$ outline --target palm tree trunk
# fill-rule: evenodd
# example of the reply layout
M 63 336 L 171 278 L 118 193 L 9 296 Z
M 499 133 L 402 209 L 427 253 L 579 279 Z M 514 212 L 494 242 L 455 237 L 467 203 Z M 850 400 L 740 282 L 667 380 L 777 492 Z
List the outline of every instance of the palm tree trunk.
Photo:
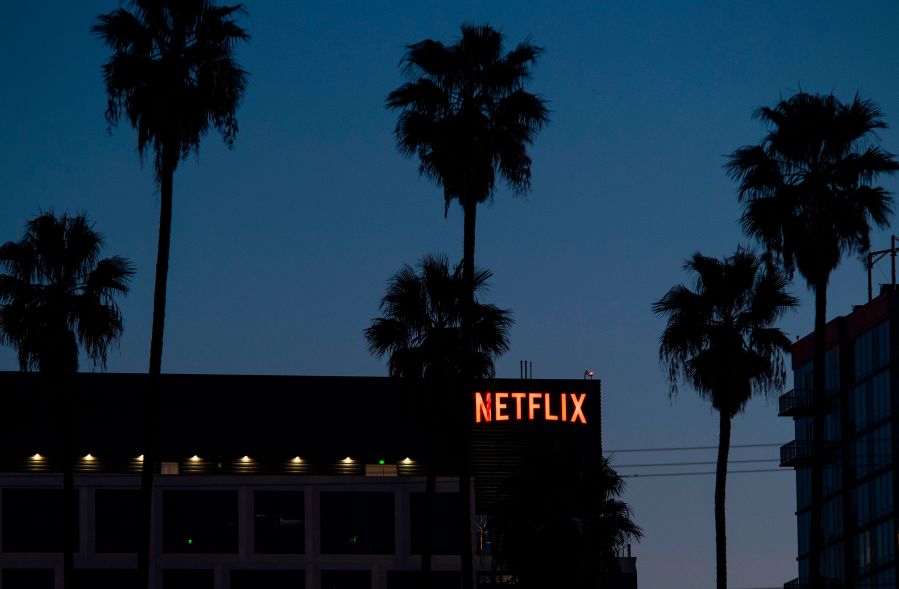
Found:
M 727 560 L 726 537 L 725 497 L 728 460 L 731 432 L 731 417 L 724 411 L 719 411 L 719 442 L 716 474 L 715 495 L 714 499 L 715 505 L 716 573 L 717 589 L 727 589 Z
M 813 364 L 813 420 L 811 502 L 809 545 L 809 586 L 816 587 L 822 583 L 820 561 L 821 550 L 823 546 L 823 531 L 821 527 L 823 511 L 823 474 L 825 462 L 824 421 L 827 410 L 826 371 L 825 363 L 826 349 L 826 290 L 829 277 L 825 274 L 814 282 L 815 298 L 815 319 Z
M 160 195 L 161 205 L 154 293 L 148 386 L 145 390 L 144 413 L 144 456 L 141 475 L 141 524 L 138 562 L 139 584 L 151 589 L 151 555 L 153 532 L 153 478 L 157 455 L 156 443 L 161 389 L 160 381 L 167 284 L 171 233 L 173 178 L 179 155 L 177 148 L 170 145 L 163 145 L 162 168 L 160 175 Z
M 425 457 L 426 479 L 424 502 L 422 549 L 421 556 L 421 589 L 431 589 L 432 581 L 432 568 L 434 517 L 434 509 L 436 490 L 436 462 L 435 442 L 436 434 L 434 425 L 435 401 L 434 397 L 437 393 L 434 380 L 426 378 L 424 385 L 425 403 L 425 418 L 427 430 L 425 434 L 426 453 Z
M 74 391 L 63 388 L 63 378 L 53 377 L 54 384 L 62 398 L 64 423 L 63 428 L 63 513 L 62 517 L 63 525 L 64 550 L 63 561 L 63 588 L 74 586 L 73 577 L 75 545 L 77 540 L 72 509 L 75 504 L 75 493 L 73 467 L 73 444 L 72 437 L 73 421 L 72 401 L 71 396 Z
M 461 381 L 464 387 L 461 396 L 460 434 L 459 515 L 461 581 L 461 589 L 474 589 L 473 551 L 471 527 L 471 428 L 470 419 L 473 412 L 473 399 L 471 395 L 473 376 L 470 364 L 470 351 L 472 347 L 473 312 L 474 306 L 474 272 L 475 236 L 477 204 L 473 198 L 466 198 L 464 203 L 463 276 L 466 298 L 463 309 L 462 322 L 462 334 L 465 356 Z

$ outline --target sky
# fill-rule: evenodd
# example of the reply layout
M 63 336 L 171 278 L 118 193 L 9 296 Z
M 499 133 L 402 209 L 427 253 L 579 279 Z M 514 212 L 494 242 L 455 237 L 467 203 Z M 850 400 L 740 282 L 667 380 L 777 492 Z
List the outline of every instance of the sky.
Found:
M 251 78 L 239 115 L 240 130 L 232 151 L 213 133 L 177 171 L 163 366 L 164 372 L 321 375 L 384 375 L 385 363 L 369 355 L 362 333 L 376 315 L 387 280 L 402 266 L 435 251 L 462 258 L 462 214 L 455 204 L 444 218 L 442 191 L 418 175 L 416 162 L 402 157 L 394 147 L 395 114 L 384 109 L 385 95 L 404 81 L 398 67 L 406 44 L 429 38 L 453 42 L 461 22 L 493 24 L 513 44 L 527 37 L 544 49 L 528 88 L 548 100 L 552 120 L 531 147 L 533 187 L 525 199 L 501 189 L 478 213 L 477 263 L 495 273 L 486 300 L 514 312 L 510 351 L 497 362 L 497 376 L 518 377 L 520 360 L 531 360 L 536 378 L 579 378 L 590 368 L 603 382 L 604 446 L 608 450 L 716 445 L 718 416 L 687 387 L 672 399 L 658 363 L 658 338 L 664 322 L 651 313 L 651 303 L 686 277 L 681 263 L 696 250 L 711 256 L 729 255 L 742 242 L 735 186 L 721 167 L 733 149 L 762 140 L 765 129 L 752 113 L 800 90 L 851 99 L 855 92 L 879 102 L 887 121 L 899 126 L 899 2 L 502 2 L 248 2 L 241 22 L 254 38 L 236 53 Z M 0 106 L 0 241 L 20 239 L 25 220 L 43 211 L 86 212 L 106 238 L 106 255 L 126 255 L 138 269 L 129 295 L 121 301 L 126 333 L 108 358 L 108 371 L 147 370 L 159 200 L 150 162 L 140 165 L 134 132 L 126 125 L 108 130 L 100 68 L 109 53 L 88 31 L 97 15 L 117 7 L 116 0 L 42 1 L 6 5 Z M 714 585 L 713 476 L 627 478 L 626 499 L 647 536 L 635 548 L 641 587 L 685 589 Z M 729 580 L 732 588 L 776 587 L 796 577 L 795 485 L 791 471 L 730 475 L 728 485 Z M 776 397 L 761 397 L 733 422 L 733 444 L 784 444 L 792 438 L 792 421 L 777 416 Z M 846 314 L 866 298 L 866 277 L 860 260 L 850 255 L 834 275 L 828 293 L 829 317 Z M 714 451 L 614 453 L 614 464 L 714 460 Z M 802 278 L 791 287 L 803 304 L 781 324 L 793 338 L 813 327 L 813 301 Z M 777 459 L 777 447 L 734 448 L 733 459 Z M 883 148 L 899 152 L 899 132 L 893 127 L 878 134 Z M 711 471 L 713 466 L 640 469 L 640 473 Z M 0 371 L 17 369 L 14 352 L 0 348 Z M 889 247 L 890 229 L 874 233 L 874 247 Z M 890 280 L 886 263 L 875 269 L 875 283 Z M 776 468 L 774 461 L 731 468 Z M 888 178 L 882 184 L 896 193 L 899 181 Z

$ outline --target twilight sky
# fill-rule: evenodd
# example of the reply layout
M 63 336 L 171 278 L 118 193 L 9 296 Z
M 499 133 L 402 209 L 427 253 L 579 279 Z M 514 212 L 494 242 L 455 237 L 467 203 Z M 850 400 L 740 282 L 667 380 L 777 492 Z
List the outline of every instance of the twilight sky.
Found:
M 650 313 L 650 304 L 684 276 L 680 264 L 694 251 L 721 257 L 742 241 L 734 186 L 721 169 L 727 153 L 764 136 L 752 110 L 798 91 L 832 92 L 845 101 L 858 92 L 879 102 L 889 123 L 899 126 L 899 2 L 565 2 L 408 2 L 248 2 L 244 24 L 254 38 L 237 53 L 251 75 L 234 150 L 228 151 L 216 135 L 207 136 L 198 157 L 183 162 L 175 178 L 173 238 L 163 370 L 167 372 L 381 375 L 385 364 L 369 357 L 362 335 L 393 272 L 431 251 L 462 257 L 462 214 L 456 205 L 444 219 L 442 191 L 418 177 L 416 163 L 396 154 L 392 134 L 395 115 L 384 109 L 384 97 L 403 80 L 397 67 L 405 44 L 427 38 L 454 41 L 460 22 L 490 23 L 504 32 L 510 45 L 529 35 L 545 49 L 530 88 L 548 99 L 553 119 L 533 145 L 533 191 L 523 200 L 502 190 L 478 214 L 477 263 L 495 272 L 488 301 L 515 311 L 511 352 L 498 362 L 497 376 L 518 377 L 518 360 L 532 360 L 534 377 L 579 378 L 589 367 L 604 381 L 604 443 L 607 450 L 717 444 L 717 416 L 687 388 L 671 402 L 656 357 L 662 322 Z M 134 133 L 126 125 L 107 133 L 100 67 L 108 53 L 87 31 L 96 15 L 117 7 L 116 0 L 58 1 L 7 5 L 0 54 L 5 55 L 0 96 L 0 242 L 21 237 L 23 221 L 43 210 L 87 212 L 107 239 L 106 255 L 125 255 L 138 267 L 132 293 L 122 303 L 127 332 L 107 363 L 110 371 L 146 371 L 159 200 L 150 165 L 140 166 Z M 641 587 L 683 589 L 714 585 L 712 475 L 629 479 L 626 495 L 647 538 L 635 548 Z M 732 475 L 728 484 L 729 584 L 735 588 L 780 586 L 797 575 L 793 476 L 783 472 Z M 759 398 L 733 423 L 734 444 L 785 443 L 792 438 L 791 420 L 777 417 L 776 399 Z M 842 315 L 866 299 L 864 268 L 853 256 L 832 276 L 828 315 Z M 782 324 L 793 337 L 813 328 L 813 300 L 800 278 L 792 286 L 803 306 Z M 712 451 L 616 455 L 617 464 L 715 460 Z M 777 448 L 734 449 L 733 459 L 775 459 Z M 880 133 L 883 148 L 899 152 L 899 132 L 892 128 Z M 16 370 L 14 354 L 2 349 L 0 370 Z M 875 234 L 874 247 L 888 247 L 890 231 Z M 889 280 L 885 262 L 875 280 Z M 774 462 L 732 468 L 776 467 Z M 899 181 L 884 182 L 895 193 Z

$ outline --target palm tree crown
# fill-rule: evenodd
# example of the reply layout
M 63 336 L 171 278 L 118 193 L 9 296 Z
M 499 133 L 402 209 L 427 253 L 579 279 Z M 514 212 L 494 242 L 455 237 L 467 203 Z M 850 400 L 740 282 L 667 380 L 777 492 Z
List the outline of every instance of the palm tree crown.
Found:
M 92 29 L 114 52 L 102 69 L 108 96 L 106 117 L 110 124 L 116 124 L 124 114 L 138 133 L 138 150 L 142 156 L 149 146 L 154 151 L 157 174 L 163 174 L 163 147 L 170 147 L 174 162 L 199 148 L 200 140 L 211 125 L 219 130 L 228 144 L 232 144 L 238 128 L 235 113 L 246 87 L 247 74 L 234 60 L 233 49 L 236 42 L 249 40 L 249 35 L 233 21 L 235 16 L 244 12 L 242 5 L 218 6 L 210 0 L 131 0 L 131 10 L 121 8 L 100 16 Z
M 428 255 L 421 260 L 417 269 L 406 264 L 389 282 L 388 290 L 380 306 L 384 316 L 374 319 L 365 333 L 371 353 L 379 357 L 389 355 L 389 372 L 391 376 L 414 378 L 458 376 L 465 362 L 463 357 L 469 353 L 468 364 L 477 378 L 491 377 L 494 373 L 494 359 L 508 350 L 508 330 L 513 322 L 510 311 L 501 309 L 493 305 L 476 302 L 474 307 L 473 348 L 468 353 L 461 336 L 462 312 L 467 295 L 460 266 L 451 270 L 447 257 Z M 487 282 L 492 275 L 489 271 L 480 270 L 475 273 L 475 292 L 487 290 Z
M 732 417 L 742 410 L 754 391 L 767 391 L 781 388 L 785 381 L 785 367 L 781 353 L 789 349 L 790 341 L 774 324 L 787 310 L 796 306 L 798 300 L 784 291 L 787 280 L 782 272 L 765 266 L 751 251 L 740 249 L 731 257 L 721 260 L 696 253 L 683 267 L 696 275 L 694 290 L 682 284 L 670 289 L 653 307 L 654 313 L 667 317 L 668 321 L 660 340 L 660 359 L 666 368 L 672 394 L 677 392 L 679 380 L 687 382 L 716 409 Z
M 99 259 L 104 237 L 95 231 L 84 215 L 68 216 L 45 213 L 27 222 L 25 236 L 18 242 L 7 242 L 0 247 L 0 309 L 0 341 L 17 349 L 20 369 L 27 370 L 75 372 L 78 364 L 78 343 L 83 347 L 89 359 L 95 364 L 105 365 L 108 346 L 122 334 L 122 318 L 114 296 L 128 293 L 128 281 L 134 272 L 129 260 L 118 256 Z
M 739 182 L 739 194 L 744 210 L 741 221 L 746 234 L 756 238 L 771 252 L 779 257 L 790 276 L 796 268 L 813 285 L 823 282 L 839 263 L 842 254 L 850 252 L 866 253 L 870 246 L 870 224 L 885 227 L 892 210 L 892 196 L 883 188 L 872 184 L 879 174 L 896 172 L 899 166 L 893 155 L 872 144 L 874 132 L 887 126 L 876 103 L 856 96 L 849 104 L 842 103 L 833 96 L 799 93 L 775 106 L 760 108 L 756 116 L 771 127 L 762 144 L 743 147 L 733 153 L 727 166 L 731 176 Z
M 409 45 L 403 61 L 405 72 L 412 80 L 390 93 L 387 99 L 388 108 L 401 110 L 395 130 L 398 149 L 406 156 L 418 155 L 420 172 L 443 187 L 446 209 L 454 198 L 464 205 L 482 203 L 493 194 L 497 172 L 517 194 L 529 190 L 531 161 L 527 151 L 537 132 L 548 121 L 548 111 L 542 98 L 525 90 L 524 85 L 531 75 L 531 68 L 542 50 L 526 40 L 503 54 L 502 35 L 490 26 L 462 25 L 461 39 L 449 46 L 432 39 Z

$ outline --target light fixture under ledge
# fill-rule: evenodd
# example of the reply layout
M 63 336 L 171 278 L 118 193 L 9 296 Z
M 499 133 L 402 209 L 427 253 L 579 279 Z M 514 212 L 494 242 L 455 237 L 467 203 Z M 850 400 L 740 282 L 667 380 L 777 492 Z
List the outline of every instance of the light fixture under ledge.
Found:
M 96 459 L 89 453 L 82 458 L 82 459 L 86 461 L 93 461 Z
M 346 458 L 342 459 L 342 462 L 346 464 L 353 463 L 354 461 L 351 457 L 347 456 Z
M 40 454 L 40 453 L 36 453 L 28 458 L 30 459 L 28 460 L 39 461 L 43 461 L 45 457 Z
M 414 462 L 411 458 L 407 457 L 402 460 L 401 461 L 402 464 L 411 464 Z
M 192 462 L 198 462 L 201 460 L 199 456 L 195 454 L 188 459 Z
M 245 455 L 238 460 L 241 462 L 250 462 L 253 460 L 247 455 Z
M 143 462 L 144 458 L 144 455 L 142 454 L 135 459 L 139 462 Z
M 301 463 L 303 462 L 301 458 L 299 456 L 295 456 L 291 461 L 291 462 L 296 463 Z

